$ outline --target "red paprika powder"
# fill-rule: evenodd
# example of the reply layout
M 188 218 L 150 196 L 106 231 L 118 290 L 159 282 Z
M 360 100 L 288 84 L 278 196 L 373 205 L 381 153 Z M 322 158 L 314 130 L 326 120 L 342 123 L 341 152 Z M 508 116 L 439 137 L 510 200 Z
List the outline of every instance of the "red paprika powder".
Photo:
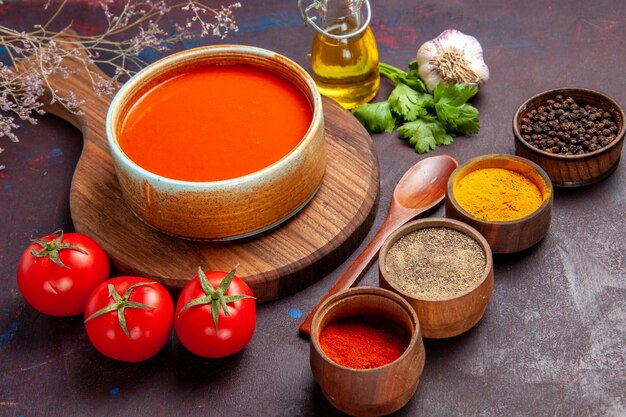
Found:
M 390 320 L 373 317 L 360 316 L 347 318 L 331 323 L 324 328 L 320 334 L 319 341 L 323 351 L 332 361 L 343 366 L 356 369 L 367 369 L 379 367 L 389 363 L 401 356 L 409 345 L 410 337 L 405 328 Z

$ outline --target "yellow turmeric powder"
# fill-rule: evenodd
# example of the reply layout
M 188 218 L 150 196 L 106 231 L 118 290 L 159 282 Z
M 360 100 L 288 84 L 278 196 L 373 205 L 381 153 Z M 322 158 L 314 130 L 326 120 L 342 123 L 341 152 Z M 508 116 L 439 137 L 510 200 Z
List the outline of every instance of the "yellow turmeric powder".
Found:
M 484 168 L 471 172 L 457 182 L 454 186 L 453 192 L 458 204 L 466 211 L 477 218 L 489 221 L 510 221 L 519 219 L 531 214 L 539 208 L 543 201 L 543 196 L 537 185 L 520 173 L 502 168 Z

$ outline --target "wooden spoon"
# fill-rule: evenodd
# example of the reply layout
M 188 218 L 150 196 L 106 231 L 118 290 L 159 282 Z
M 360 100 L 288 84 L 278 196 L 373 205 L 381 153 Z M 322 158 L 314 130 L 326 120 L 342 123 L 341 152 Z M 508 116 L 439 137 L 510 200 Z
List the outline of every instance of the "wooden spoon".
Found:
M 445 196 L 447 182 L 450 175 L 459 164 L 453 157 L 446 155 L 426 158 L 412 166 L 403 176 L 395 188 L 387 217 L 371 241 L 334 284 L 330 288 L 301 324 L 299 328 L 300 336 L 310 337 L 312 319 L 315 313 L 324 300 L 341 291 L 355 286 L 376 259 L 379 251 L 386 238 L 401 225 L 433 208 L 442 202 Z

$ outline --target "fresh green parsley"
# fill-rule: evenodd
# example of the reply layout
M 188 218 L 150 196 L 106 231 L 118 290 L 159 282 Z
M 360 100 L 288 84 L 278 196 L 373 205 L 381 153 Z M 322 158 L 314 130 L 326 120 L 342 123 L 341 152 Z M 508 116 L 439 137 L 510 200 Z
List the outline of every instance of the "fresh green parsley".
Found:
M 478 92 L 477 86 L 458 83 L 446 86 L 441 81 L 430 95 L 418 73 L 417 62 L 411 61 L 408 73 L 384 63 L 379 64 L 380 74 L 390 79 L 396 86 L 387 100 L 376 103 L 365 103 L 352 112 L 370 133 L 392 132 L 397 125 L 399 137 L 407 140 L 420 153 L 425 153 L 439 146 L 451 144 L 455 134 L 477 134 L 480 129 L 477 109 L 467 102 Z
M 387 100 L 382 102 L 372 103 L 366 103 L 353 110 L 353 114 L 364 126 L 370 133 L 392 132 L 395 129 L 396 121 L 391 112 L 390 104 Z
M 437 146 L 450 144 L 453 140 L 453 136 L 448 133 L 440 121 L 435 118 L 419 119 L 414 121 L 405 123 L 398 128 L 399 137 L 403 139 L 409 139 L 409 143 L 415 148 L 418 153 L 425 153 L 430 150 L 434 150 Z
M 397 114 L 405 121 L 413 121 L 420 117 L 424 117 L 428 115 L 428 109 L 434 106 L 433 96 L 427 93 L 421 93 L 402 83 L 398 83 L 395 88 L 391 93 L 388 99 L 392 110 Z
M 409 72 L 407 73 L 393 66 L 383 63 L 379 63 L 379 68 L 380 74 L 387 77 L 397 85 L 398 83 L 402 83 L 412 88 L 413 90 L 424 93 L 428 92 L 426 87 L 419 75 L 417 61 L 412 61 L 408 63 Z
M 476 85 L 469 86 L 464 84 L 453 84 L 446 87 L 441 81 L 433 91 L 436 112 L 438 117 L 449 131 L 454 131 L 466 134 L 477 134 L 480 129 L 478 117 L 479 112 L 476 108 L 466 102 L 479 91 Z

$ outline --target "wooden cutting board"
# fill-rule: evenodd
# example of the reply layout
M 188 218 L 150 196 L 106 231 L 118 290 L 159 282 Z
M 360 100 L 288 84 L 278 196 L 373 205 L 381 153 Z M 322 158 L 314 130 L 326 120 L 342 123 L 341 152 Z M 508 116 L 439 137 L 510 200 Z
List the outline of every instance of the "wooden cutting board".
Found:
M 66 61 L 66 65 L 76 71 L 67 79 L 53 79 L 53 86 L 62 94 L 70 90 L 83 100 L 80 114 L 73 114 L 58 105 L 49 106 L 46 110 L 67 120 L 83 132 L 84 147 L 71 183 L 70 200 L 71 214 L 76 230 L 95 239 L 107 253 L 116 273 L 151 277 L 170 286 L 181 287 L 196 275 L 199 265 L 205 270 L 229 270 L 238 263 L 237 274 L 250 285 L 259 302 L 273 300 L 296 292 L 327 275 L 353 252 L 369 230 L 375 215 L 379 191 L 379 172 L 378 161 L 369 135 L 355 118 L 332 100 L 323 98 L 328 156 L 328 167 L 321 187 L 311 202 L 293 218 L 278 227 L 255 237 L 228 242 L 207 242 L 191 241 L 169 236 L 146 225 L 131 212 L 122 198 L 105 134 L 105 119 L 110 99 L 95 94 L 83 63 Z M 89 70 L 107 77 L 96 68 L 91 66 Z

